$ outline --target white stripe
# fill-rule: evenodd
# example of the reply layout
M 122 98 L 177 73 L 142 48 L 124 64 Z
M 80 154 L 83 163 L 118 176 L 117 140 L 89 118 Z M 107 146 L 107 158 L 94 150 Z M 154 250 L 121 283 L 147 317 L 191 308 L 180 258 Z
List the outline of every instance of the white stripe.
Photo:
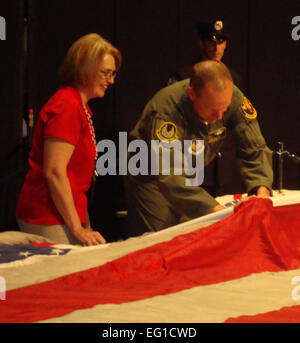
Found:
M 281 309 L 281 307 L 299 305 L 300 301 L 294 301 L 291 295 L 294 286 L 291 283 L 292 277 L 300 275 L 300 269 L 286 272 L 266 272 L 257 274 L 253 274 L 247 277 L 211 285 L 196 287 L 176 293 L 163 296 L 158 296 L 148 299 L 117 305 L 113 304 L 97 305 L 90 309 L 82 310 L 78 310 L 62 317 L 50 319 L 42 322 L 63 323 L 79 322 L 100 323 L 220 323 L 231 317 L 238 317 L 242 315 L 253 315 Z M 101 287 L 98 292 L 101 293 Z

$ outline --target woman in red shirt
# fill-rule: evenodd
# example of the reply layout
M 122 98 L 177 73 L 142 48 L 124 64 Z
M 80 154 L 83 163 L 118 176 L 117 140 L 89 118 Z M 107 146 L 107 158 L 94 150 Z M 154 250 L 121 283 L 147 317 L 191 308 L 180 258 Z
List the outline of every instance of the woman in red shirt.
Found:
M 85 193 L 90 188 L 94 172 L 97 153 L 95 135 L 92 120 L 92 114 L 87 102 L 93 98 L 104 97 L 107 87 L 114 83 L 114 79 L 121 64 L 121 53 L 107 41 L 97 34 L 89 34 L 77 40 L 70 48 L 60 69 L 59 74 L 63 85 L 48 101 L 41 110 L 35 129 L 32 148 L 29 157 L 30 170 L 27 175 L 19 197 L 16 214 L 21 231 L 42 235 L 58 243 L 66 243 L 88 245 L 105 244 L 105 240 L 100 233 L 91 229 L 87 208 L 87 199 Z

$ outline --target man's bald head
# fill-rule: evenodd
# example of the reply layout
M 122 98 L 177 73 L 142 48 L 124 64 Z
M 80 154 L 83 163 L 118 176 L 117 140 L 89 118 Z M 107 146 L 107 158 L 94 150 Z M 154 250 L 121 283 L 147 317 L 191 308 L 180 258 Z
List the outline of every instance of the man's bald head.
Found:
M 233 83 L 230 71 L 225 65 L 224 63 L 210 60 L 206 60 L 208 61 L 203 61 L 198 63 L 194 65 L 192 75 L 190 81 L 190 85 L 199 96 L 200 93 L 205 87 L 207 83 L 211 83 L 214 85 L 216 92 L 225 90 L 226 85 L 229 81 Z
M 196 64 L 194 67 L 194 71 L 190 81 L 190 85 L 187 89 L 188 94 L 193 104 L 194 110 L 197 116 L 203 120 L 211 124 L 215 123 L 217 121 L 222 119 L 224 113 L 228 107 L 230 105 L 233 93 L 233 82 L 229 70 L 222 62 L 210 61 L 204 61 Z

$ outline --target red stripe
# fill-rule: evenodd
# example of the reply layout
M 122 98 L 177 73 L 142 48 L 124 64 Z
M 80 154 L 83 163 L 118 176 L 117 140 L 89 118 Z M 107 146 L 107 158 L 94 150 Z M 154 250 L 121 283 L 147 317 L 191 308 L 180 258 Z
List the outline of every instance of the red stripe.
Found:
M 251 316 L 242 316 L 235 318 L 230 318 L 225 322 L 228 323 L 300 323 L 300 305 L 294 305 L 296 306 L 289 307 L 285 307 L 279 310 Z
M 39 247 L 44 247 L 56 245 L 58 243 L 30 243 L 33 245 Z
M 10 291 L 6 295 L 7 300 L 0 303 L 0 322 L 32 322 L 65 315 L 75 310 L 89 308 L 95 305 L 110 303 L 118 304 L 176 292 L 193 287 L 225 281 L 246 276 L 252 273 L 287 270 L 296 268 L 300 266 L 300 257 L 296 244 L 300 242 L 299 215 L 300 205 L 293 205 L 276 208 L 272 208 L 272 202 L 268 199 L 253 198 L 240 206 L 233 215 L 204 229 L 178 236 L 171 240 L 132 253 L 105 265 L 69 275 L 36 285 Z

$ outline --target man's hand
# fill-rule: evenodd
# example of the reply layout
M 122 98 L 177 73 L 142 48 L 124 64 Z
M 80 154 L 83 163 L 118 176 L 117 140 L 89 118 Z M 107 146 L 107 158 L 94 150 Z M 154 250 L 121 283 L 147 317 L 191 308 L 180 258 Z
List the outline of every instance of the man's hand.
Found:
M 264 186 L 260 186 L 257 190 L 257 197 L 266 198 L 270 197 L 271 194 L 270 193 L 269 189 Z
M 264 186 L 260 186 L 257 190 L 257 195 L 245 196 L 236 204 L 234 204 L 235 209 L 236 208 L 242 204 L 246 202 L 250 199 L 254 197 L 267 198 L 271 196 L 269 189 Z M 225 209 L 226 207 L 219 204 L 217 205 L 211 209 L 209 213 L 212 213 Z
M 210 213 L 213 213 L 224 209 L 227 208 L 219 204 L 215 206 L 210 210 L 209 214 Z
M 252 198 L 258 197 L 262 198 L 266 198 L 270 197 L 270 192 L 266 187 L 262 186 L 260 187 L 259 187 L 257 191 L 257 195 L 246 196 L 242 197 L 240 201 L 234 206 L 236 208 L 240 206 L 242 204 L 246 202 Z

